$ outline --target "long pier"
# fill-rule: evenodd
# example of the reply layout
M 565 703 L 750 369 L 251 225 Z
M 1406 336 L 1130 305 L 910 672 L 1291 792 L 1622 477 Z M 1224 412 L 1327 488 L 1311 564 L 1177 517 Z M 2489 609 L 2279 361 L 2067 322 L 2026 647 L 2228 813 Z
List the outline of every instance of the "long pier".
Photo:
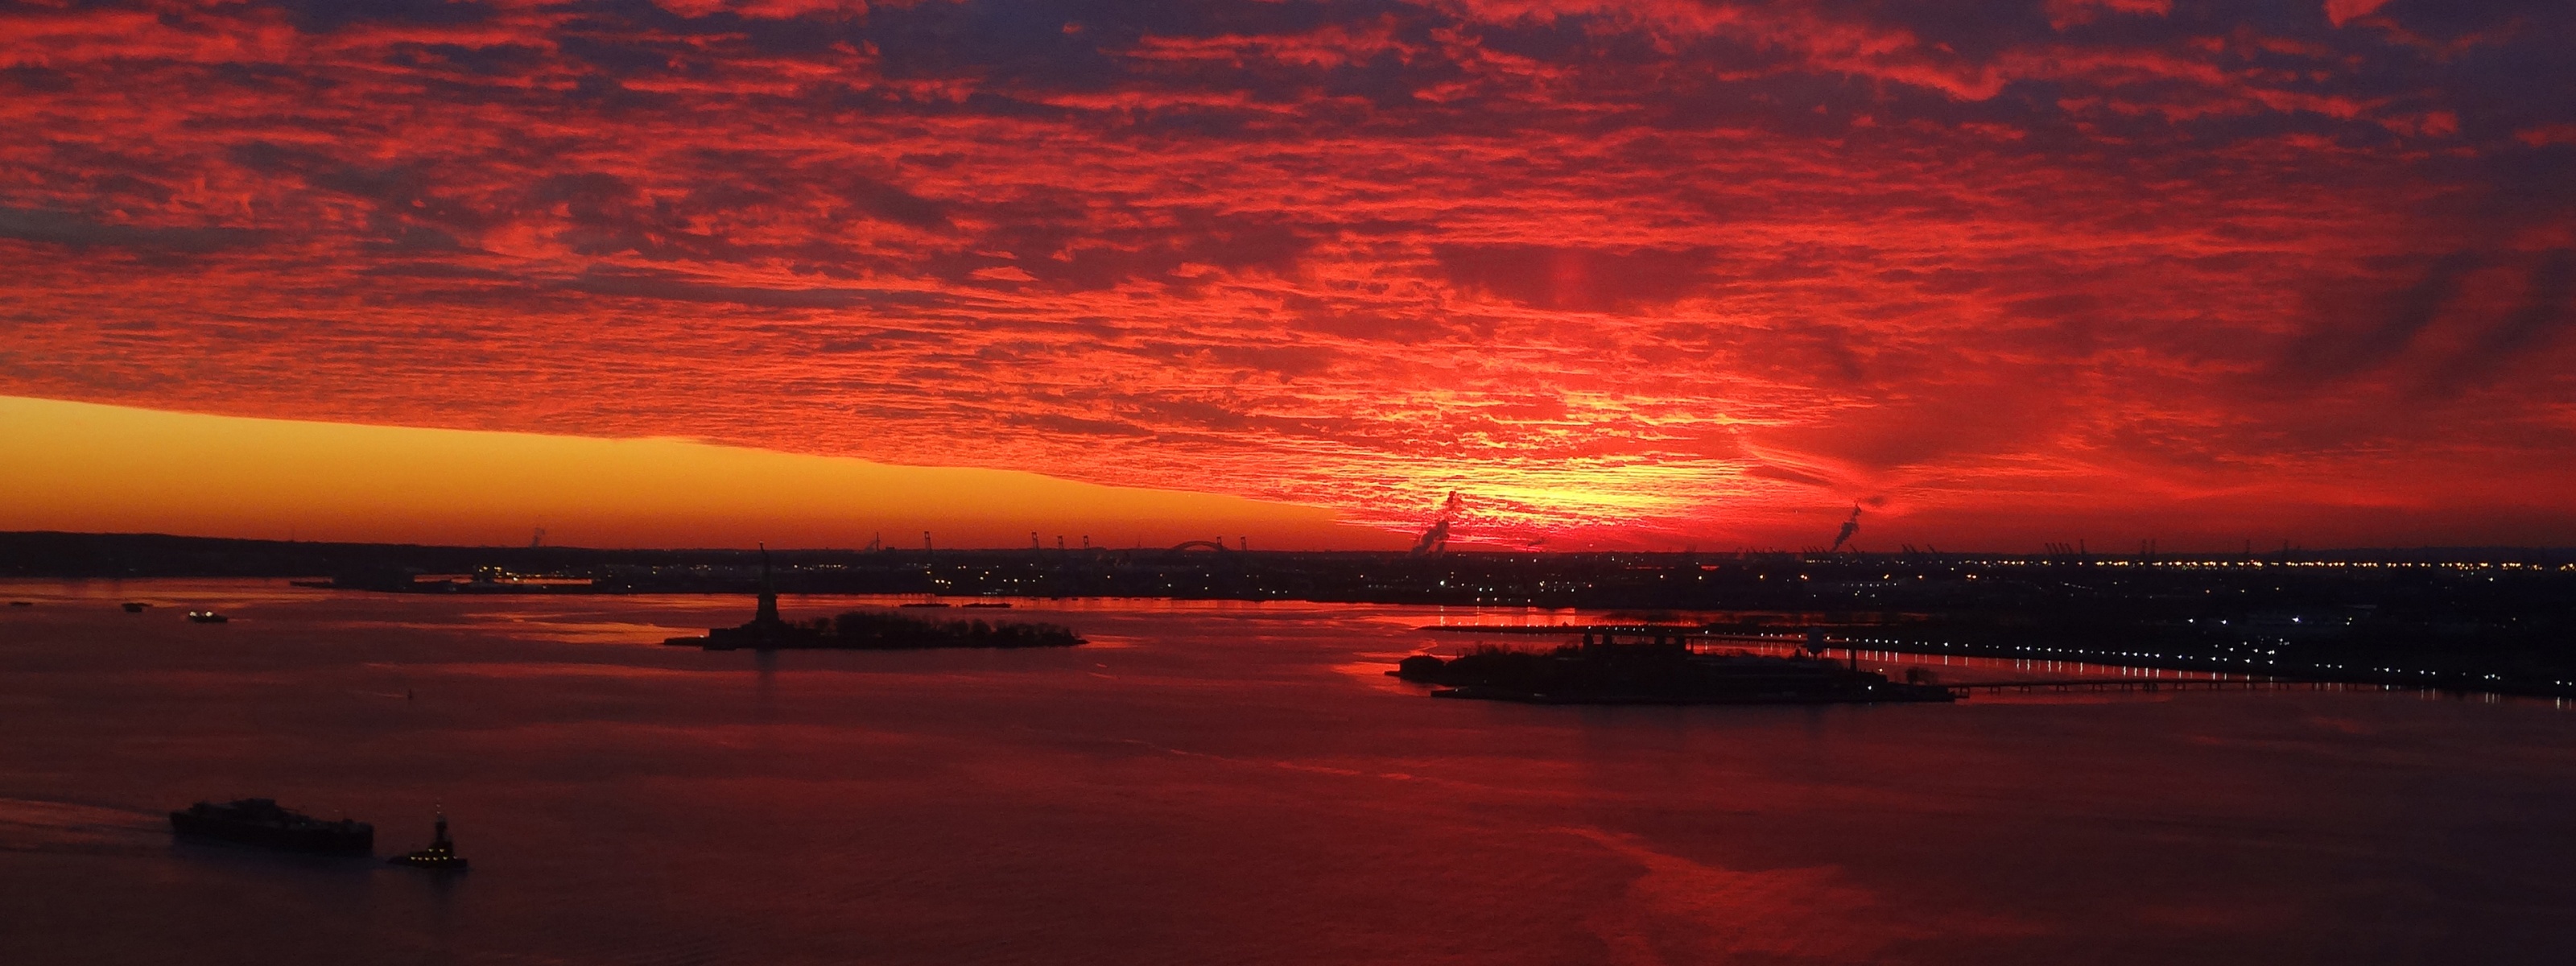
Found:
M 2225 656 L 2154 655 L 2043 646 L 2021 646 L 1880 638 L 1861 633 L 1828 634 L 1825 626 L 1807 626 L 1801 633 L 1743 628 L 1642 623 L 1548 624 L 1437 624 L 1417 627 L 1417 631 L 1459 634 L 1580 636 L 1586 640 L 1676 643 L 1698 652 L 1729 643 L 1763 645 L 1820 653 L 1837 650 L 1849 656 L 1905 655 L 2154 670 L 2168 673 L 2209 675 L 2205 678 L 2154 677 L 2031 679 L 1947 685 L 1963 698 L 1974 689 L 1988 692 L 2216 690 L 2378 690 L 2550 698 L 2564 703 L 2576 696 L 2576 681 L 2523 679 L 2461 671 L 2359 667 L 2315 663 L 2234 667 Z
M 1861 650 L 1889 652 L 1879 641 L 1864 649 L 1859 641 L 1789 633 L 1763 632 L 1652 624 L 1590 624 L 1586 625 L 1428 625 L 1417 629 L 1430 632 L 1582 636 L 1587 644 L 1597 637 L 1606 641 L 1622 636 L 1641 641 L 1672 642 L 1697 650 L 1722 642 L 1785 647 L 1794 650 L 1804 647 L 1838 649 L 1856 658 Z M 2144 676 L 2077 678 L 2044 678 L 1938 683 L 1958 697 L 1967 698 L 1973 694 L 2101 692 L 2155 693 L 2181 691 L 2330 690 L 2364 685 L 2317 680 L 2229 675 L 2226 671 L 2177 671 L 2210 675 L 2199 678 Z M 1979 655 L 1972 652 L 1961 656 L 1995 660 L 2028 660 L 1995 654 Z
M 2225 678 L 2205 679 L 2122 677 L 2118 678 L 2068 678 L 1944 683 L 1940 685 L 1963 697 L 1978 691 L 1990 693 L 2092 692 L 2147 692 L 2201 690 L 2340 690 L 2351 686 L 2331 682 L 2261 678 Z

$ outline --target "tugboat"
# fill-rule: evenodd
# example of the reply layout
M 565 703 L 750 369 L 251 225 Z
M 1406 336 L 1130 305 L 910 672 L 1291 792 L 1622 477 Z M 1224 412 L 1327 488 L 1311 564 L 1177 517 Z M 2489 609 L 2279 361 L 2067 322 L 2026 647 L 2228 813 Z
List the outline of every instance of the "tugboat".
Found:
M 186 619 L 191 622 L 200 623 L 223 623 L 228 622 L 229 618 L 221 613 L 211 610 L 193 610 L 186 613 Z
M 426 848 L 390 859 L 389 863 L 436 871 L 461 872 L 469 868 L 468 860 L 457 856 L 448 833 L 448 823 L 442 808 L 435 819 L 433 842 Z
M 322 821 L 282 808 L 273 799 L 255 798 L 220 804 L 200 801 L 186 810 L 169 813 L 173 830 L 182 835 L 217 839 L 283 850 L 332 854 L 366 854 L 372 852 L 373 830 L 371 824 L 343 819 L 336 822 Z

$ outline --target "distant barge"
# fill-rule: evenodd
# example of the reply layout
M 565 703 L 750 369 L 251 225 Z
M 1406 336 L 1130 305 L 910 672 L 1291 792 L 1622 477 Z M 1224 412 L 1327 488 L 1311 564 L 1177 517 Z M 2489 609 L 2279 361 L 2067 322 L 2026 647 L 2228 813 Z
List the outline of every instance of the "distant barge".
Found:
M 363 855 L 372 853 L 374 830 L 370 824 L 343 819 L 335 822 L 318 820 L 284 808 L 271 799 L 253 798 L 222 804 L 200 802 L 183 811 L 169 813 L 174 832 L 186 836 L 215 839 L 282 850 L 328 854 Z
M 1605 639 L 1600 642 L 1566 646 L 1547 652 L 1485 648 L 1446 660 L 1432 655 L 1407 656 L 1391 674 L 1404 680 L 1443 686 L 1430 695 L 1441 698 L 1497 700 L 1541 704 L 1649 705 L 1777 705 L 1956 701 L 1956 692 L 1935 684 L 1896 681 L 1822 658 L 1693 653 L 1678 639 L 1621 644 Z

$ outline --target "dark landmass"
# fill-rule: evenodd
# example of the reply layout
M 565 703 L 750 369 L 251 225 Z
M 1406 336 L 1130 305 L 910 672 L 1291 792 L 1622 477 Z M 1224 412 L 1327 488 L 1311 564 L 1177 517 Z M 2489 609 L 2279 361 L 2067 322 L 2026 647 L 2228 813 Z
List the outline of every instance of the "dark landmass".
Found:
M 752 623 L 706 632 L 706 636 L 677 636 L 661 643 L 679 647 L 702 647 L 713 652 L 732 652 L 736 649 L 758 649 L 762 652 L 776 652 L 780 649 L 851 649 L 855 652 L 902 652 L 939 647 L 1073 647 L 1088 641 L 1058 623 L 963 621 L 925 621 L 889 611 L 850 611 L 831 618 L 816 618 L 810 622 Z
M 1201 543 L 1188 550 L 775 551 L 775 588 L 789 594 L 917 594 L 963 598 L 1123 596 L 1599 609 L 1629 614 L 1617 620 L 1757 634 L 1797 634 L 1814 627 L 1861 648 L 1897 652 L 1988 655 L 2524 694 L 2576 696 L 2576 550 L 2430 549 L 2187 555 L 1864 553 L 1509 553 L 1243 552 Z M 0 533 L 0 577 L 296 577 L 335 587 L 406 593 L 754 593 L 762 583 L 755 551 L 439 547 L 231 540 L 150 535 Z
M 665 645 L 696 646 L 709 650 L 849 649 L 862 650 L 896 650 L 956 648 L 987 648 L 1004 649 L 1077 646 L 1088 642 L 1066 626 L 1033 622 L 990 623 L 983 620 L 938 621 L 919 619 L 884 610 L 858 610 L 808 622 L 749 623 L 733 628 L 714 628 L 705 636 L 667 638 Z
M 665 639 L 669 646 L 697 646 L 707 650 L 859 649 L 864 650 L 896 650 L 962 648 L 1014 648 L 1074 646 L 1087 643 L 1068 628 L 1050 624 L 1023 622 L 992 624 L 982 620 L 936 621 L 880 610 L 847 611 L 835 617 L 803 623 L 783 619 L 778 606 L 775 574 L 766 548 L 761 549 L 757 601 L 754 619 L 736 627 L 711 629 L 706 635 Z
M 1544 651 L 1481 647 L 1451 659 L 1422 654 L 1406 657 L 1393 674 L 1404 680 L 1447 686 L 1431 696 L 1555 704 L 1803 704 L 1953 701 L 1952 691 L 1934 684 L 1899 682 L 1817 657 L 1779 657 L 1732 653 L 1695 653 L 1677 636 L 1657 636 L 1633 643 L 1614 643 L 1606 639 Z

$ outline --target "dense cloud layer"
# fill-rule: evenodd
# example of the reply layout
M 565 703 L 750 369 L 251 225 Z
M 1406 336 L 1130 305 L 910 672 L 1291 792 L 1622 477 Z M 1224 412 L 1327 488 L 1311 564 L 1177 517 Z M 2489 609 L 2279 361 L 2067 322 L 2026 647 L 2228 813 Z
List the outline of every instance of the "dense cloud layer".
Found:
M 1878 509 L 1863 533 L 1959 545 L 2028 539 L 2576 540 L 2576 313 L 2576 10 L 2557 0 L 2234 3 L 2145 0 L 1709 3 L 1680 0 L 1173 3 L 754 0 L 205 3 L 3 1 L 0 36 L 0 393 L 251 415 L 615 436 L 671 436 L 916 463 L 999 467 L 1331 505 L 1362 521 L 1413 526 L 1452 488 L 1470 497 L 1462 538 L 1551 544 L 1821 542 L 1854 500 Z

